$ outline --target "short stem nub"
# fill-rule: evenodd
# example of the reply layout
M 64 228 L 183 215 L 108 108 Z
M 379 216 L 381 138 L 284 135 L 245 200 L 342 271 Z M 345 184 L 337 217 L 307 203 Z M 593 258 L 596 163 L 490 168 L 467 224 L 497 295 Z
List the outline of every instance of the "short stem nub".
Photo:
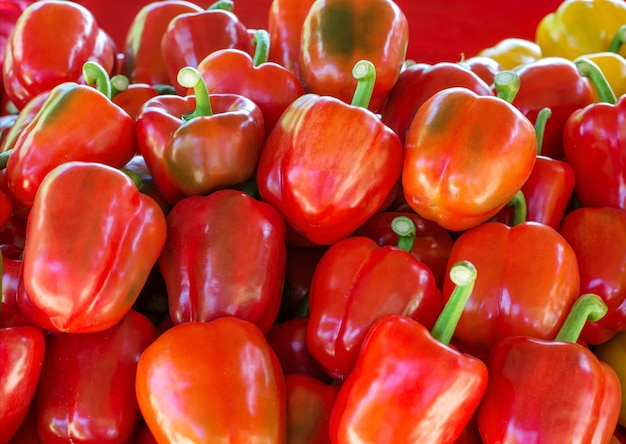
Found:
M 416 237 L 416 229 L 414 221 L 406 216 L 396 216 L 391 223 L 391 228 L 398 237 L 397 247 L 409 252 L 411 251 Z
M 504 70 L 496 74 L 494 78 L 494 85 L 496 89 L 498 97 L 510 103 L 512 103 L 518 93 L 520 86 L 520 80 L 519 75 L 515 71 L 509 70 Z

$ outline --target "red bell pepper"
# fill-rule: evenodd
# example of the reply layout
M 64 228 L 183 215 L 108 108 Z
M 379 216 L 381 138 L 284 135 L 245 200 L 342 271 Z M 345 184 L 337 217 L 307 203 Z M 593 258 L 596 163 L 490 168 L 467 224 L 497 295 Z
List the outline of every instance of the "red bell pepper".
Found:
M 112 73 L 115 62 L 115 46 L 109 36 L 99 28 L 92 13 L 86 8 L 74 2 L 54 0 L 33 2 L 20 16 L 16 23 L 15 30 L 8 39 L 6 46 L 6 54 L 3 64 L 3 79 L 5 92 L 18 110 L 22 108 L 39 93 L 50 90 L 65 82 L 81 82 L 83 74 L 83 65 L 90 60 L 101 65 L 108 74 Z
M 600 296 L 608 308 L 608 313 L 596 322 L 588 322 L 582 331 L 581 340 L 589 344 L 598 344 L 606 341 L 618 331 L 626 330 L 626 210 L 608 207 L 584 207 L 573 210 L 565 216 L 559 229 L 560 233 L 576 253 L 581 278 L 580 293 L 594 293 Z
M 214 51 L 201 60 L 197 68 L 205 81 L 210 94 L 238 94 L 248 98 L 258 105 L 262 112 L 265 125 L 265 135 L 269 134 L 283 112 L 291 103 L 304 94 L 304 90 L 297 76 L 282 66 L 267 60 L 270 43 L 268 31 L 258 29 L 254 34 L 254 42 L 256 46 L 254 58 L 244 51 L 236 49 L 226 49 Z
M 40 378 L 46 347 L 43 330 L 34 326 L 16 326 L 14 327 L 0 328 L 0 384 L 0 430 L 0 444 L 7 444 L 17 431 L 27 415 L 29 408 Z
M 85 333 L 106 330 L 120 321 L 131 308 L 157 259 L 165 242 L 166 224 L 162 210 L 155 201 L 139 192 L 135 184 L 125 173 L 103 164 L 80 162 L 67 162 L 54 169 L 45 178 L 31 210 L 23 256 L 23 270 L 17 297 L 19 309 L 34 323 L 49 330 L 73 333 Z
M 626 95 L 616 98 L 601 72 L 589 59 L 582 58 L 574 62 L 585 78 L 589 75 L 600 92 L 601 102 L 591 104 L 570 114 L 564 126 L 563 142 L 566 161 L 572 166 L 576 176 L 575 193 L 581 205 L 594 207 L 607 206 L 626 209 L 626 149 Z
M 398 314 L 390 314 L 380 317 L 368 331 L 354 369 L 340 388 L 331 413 L 330 430 L 332 442 L 338 444 L 359 442 L 394 443 L 452 444 L 472 418 L 487 385 L 487 369 L 483 362 L 473 356 L 463 354 L 448 345 L 456 324 L 476 278 L 476 270 L 467 261 L 456 265 L 451 271 L 453 278 L 459 285 L 454 297 L 447 303 L 431 332 L 414 319 Z
M 524 335 L 546 340 L 553 339 L 579 293 L 580 276 L 575 251 L 554 228 L 534 222 L 522 222 L 512 227 L 496 222 L 488 222 L 466 231 L 457 238 L 450 253 L 449 266 L 460 260 L 468 260 L 474 264 L 480 276 L 475 285 L 455 332 L 454 344 L 464 351 L 484 359 L 497 340 L 507 336 Z M 444 302 L 450 297 L 455 284 L 447 277 L 443 289 Z
M 160 85 L 156 87 L 146 83 L 133 83 L 127 85 L 122 91 L 118 91 L 112 98 L 113 103 L 117 104 L 121 108 L 125 110 L 128 115 L 135 119 L 137 116 L 139 111 L 148 100 L 162 94 Z M 169 91 L 165 89 L 166 93 L 174 93 L 173 88 Z M 124 76 L 115 76 L 119 78 Z
M 351 105 L 333 97 L 305 94 L 290 105 L 266 140 L 258 163 L 256 177 L 260 196 L 279 210 L 289 226 L 309 241 L 319 245 L 329 245 L 349 235 L 380 209 L 387 199 L 399 178 L 402 164 L 402 146 L 394 132 L 383 124 L 377 116 L 366 108 L 372 91 L 375 71 L 371 63 L 364 61 L 356 64 L 354 72 L 360 81 Z
M 361 59 L 369 60 L 376 68 L 376 81 L 368 107 L 375 111 L 381 107 L 398 78 L 405 59 L 408 42 L 408 20 L 401 10 L 392 0 L 327 0 L 313 3 L 304 21 L 301 32 L 300 59 L 299 63 L 301 79 L 307 92 L 335 97 L 347 103 L 351 102 L 354 90 L 357 83 L 351 74 L 353 66 Z
M 339 389 L 340 385 L 328 385 L 309 375 L 303 374 L 286 374 L 285 378 L 286 394 L 286 404 L 287 442 L 295 444 L 330 444 L 329 425 L 331 411 Z
M 178 84 L 177 79 L 179 71 L 186 66 L 197 67 L 201 60 L 209 54 L 219 49 L 232 48 L 240 49 L 250 54 L 255 53 L 251 38 L 246 27 L 241 23 L 235 14 L 226 9 L 218 9 L 225 3 L 228 9 L 228 2 L 220 2 L 218 1 L 213 8 L 199 12 L 193 12 L 181 14 L 172 19 L 161 39 L 161 50 L 170 79 L 168 83 L 174 86 L 178 94 L 184 95 L 186 88 Z
M 207 321 L 227 315 L 239 317 L 257 325 L 265 334 L 273 324 L 279 311 L 285 272 L 285 224 L 277 210 L 267 203 L 259 201 L 240 191 L 227 189 L 214 192 L 207 196 L 192 196 L 177 203 L 169 213 L 167 219 L 168 230 L 166 243 L 158 262 L 167 287 L 171 320 L 176 324 L 191 321 Z
M 512 71 L 503 71 L 496 76 L 496 82 L 503 90 L 502 97 L 480 96 L 466 88 L 457 87 L 447 88 L 435 94 L 420 107 L 411 122 L 406 137 L 404 162 L 402 176 L 403 191 L 407 202 L 412 209 L 425 219 L 434 221 L 449 230 L 463 231 L 483 223 L 499 212 L 517 193 L 530 175 L 536 159 L 536 139 L 534 127 L 522 113 L 510 104 L 506 96 L 514 93 L 517 76 Z
M 380 246 L 371 239 L 363 236 L 354 236 L 335 242 L 322 257 L 315 270 L 309 296 L 310 315 L 307 330 L 307 345 L 311 353 L 331 377 L 342 382 L 351 372 L 368 329 L 380 317 L 389 313 L 396 313 L 415 319 L 429 329 L 433 326 L 443 306 L 441 293 L 434 280 L 431 270 L 410 253 L 415 235 L 415 226 L 411 219 L 401 216 L 393 220 L 392 225 L 400 240 L 397 246 Z
M 84 74 L 89 83 L 96 83 L 98 89 L 73 82 L 62 83 L 53 89 L 33 120 L 19 136 L 6 165 L 8 185 L 11 193 L 26 207 L 32 206 L 37 191 L 45 176 L 58 165 L 70 161 L 98 162 L 118 168 L 128 162 L 137 151 L 133 119 L 120 107 L 111 102 L 111 90 L 110 79 L 102 67 L 94 63 L 85 63 Z
M 135 376 L 140 355 L 157 337 L 156 327 L 145 317 L 131 310 L 116 324 L 103 332 L 84 334 L 52 333 L 46 337 L 46 349 L 41 378 L 35 397 L 36 423 L 39 437 L 43 442 L 104 443 L 128 443 L 139 420 L 139 410 L 135 395 Z
M 410 66 L 402 72 L 389 94 L 388 98 L 381 112 L 383 122 L 396 132 L 404 146 L 408 128 L 415 114 L 424 103 L 437 92 L 450 87 L 464 87 L 481 96 L 494 96 L 490 86 L 476 74 L 462 64 L 447 62 L 443 62 L 432 65 L 418 63 Z
M 240 95 L 230 94 L 216 94 L 209 96 L 203 79 L 195 68 L 186 67 L 180 71 L 179 80 L 187 87 L 194 88 L 195 95 L 186 96 L 164 95 L 148 100 L 140 110 L 136 120 L 136 132 L 139 149 L 144 157 L 158 188 L 165 199 L 173 204 L 189 195 L 204 195 L 221 188 L 238 185 L 253 176 L 265 137 L 262 111 L 253 101 Z
M 473 72 L 486 83 L 491 86 L 494 82 L 495 76 L 498 72 L 505 70 L 496 60 L 490 57 L 482 56 L 474 56 L 469 58 L 460 60 L 458 63 Z
M 153 1 L 146 4 L 134 15 L 126 33 L 125 42 L 123 48 L 124 57 L 123 72 L 129 79 L 131 83 L 145 83 L 150 85 L 171 84 L 171 80 L 169 74 L 161 47 L 161 40 L 167 29 L 170 22 L 176 17 L 185 13 L 198 13 L 203 11 L 201 7 L 194 3 L 184 0 L 169 0 L 167 1 Z
M 284 443 L 286 432 L 285 420 L 286 414 L 285 381 L 279 363 L 261 331 L 253 324 L 244 320 L 227 316 L 207 322 L 187 322 L 176 325 L 163 333 L 144 352 L 140 358 L 137 370 L 136 394 L 143 417 L 158 442 L 247 442 Z
M 617 423 L 621 400 L 620 385 L 614 371 L 606 364 L 599 361 L 590 350 L 575 342 L 587 318 L 596 322 L 606 311 L 606 307 L 597 295 L 586 294 L 577 301 L 554 342 L 525 336 L 503 338 L 495 344 L 488 358 L 489 382 L 477 414 L 478 426 L 484 442 L 493 443 L 498 442 L 532 444 L 552 442 L 585 443 L 606 443 L 610 441 Z
M 4 153 L 14 148 L 16 142 L 19 136 L 25 129 L 28 124 L 33 121 L 47 99 L 51 91 L 45 91 L 35 96 L 21 109 L 14 122 L 7 131 L 2 133 L 2 139 L 0 142 L 0 153 Z

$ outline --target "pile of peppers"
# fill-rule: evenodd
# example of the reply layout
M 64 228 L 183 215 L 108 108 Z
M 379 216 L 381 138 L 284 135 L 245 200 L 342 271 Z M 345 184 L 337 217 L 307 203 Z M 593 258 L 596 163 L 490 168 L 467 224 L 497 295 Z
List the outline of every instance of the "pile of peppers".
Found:
M 514 443 L 618 444 L 626 442 L 626 4 L 623 0 L 564 0 L 531 23 L 533 36 L 500 36 L 479 50 L 468 44 L 452 59 L 450 53 L 422 54 L 415 48 L 431 46 L 413 25 L 418 3 L 388 0 L 273 0 L 265 5 L 262 25 L 251 26 L 245 2 L 144 1 L 116 23 L 105 22 L 89 2 L 1 0 L 0 269 L 2 274 L 0 324 L 0 444 L 97 443 L 477 444 Z

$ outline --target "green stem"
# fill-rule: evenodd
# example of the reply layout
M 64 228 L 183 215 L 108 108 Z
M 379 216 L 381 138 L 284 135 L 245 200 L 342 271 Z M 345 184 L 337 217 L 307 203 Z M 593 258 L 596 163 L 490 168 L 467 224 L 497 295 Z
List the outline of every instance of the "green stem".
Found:
M 588 320 L 594 322 L 600 319 L 607 313 L 608 309 L 602 298 L 594 293 L 588 293 L 581 296 L 576 300 L 557 335 L 555 341 L 571 342 L 576 343 L 585 324 Z
M 537 155 L 541 155 L 546 123 L 549 117 L 551 117 L 552 113 L 550 108 L 546 107 L 539 112 L 534 126 L 535 128 L 537 147 Z
M 112 97 L 114 97 L 118 94 L 122 92 L 127 90 L 130 83 L 128 77 L 122 74 L 119 74 L 112 77 L 110 81 L 112 90 Z
M 298 305 L 294 314 L 295 317 L 308 317 L 310 313 L 309 298 L 309 292 L 307 292 L 300 301 Z
M 451 294 L 449 298 L 431 331 L 431 335 L 441 343 L 448 345 L 451 340 L 459 320 L 473 290 L 475 281 L 477 276 L 477 271 L 474 265 L 468 261 L 461 261 L 454 264 L 451 268 L 449 274 L 451 280 L 456 286 Z
M 369 60 L 359 60 L 354 66 L 352 72 L 353 77 L 357 80 L 357 86 L 352 100 L 351 105 L 367 108 L 371 99 L 376 79 L 376 71 L 374 66 Z
M 231 0 L 217 0 L 216 2 L 210 5 L 207 9 L 208 10 L 225 10 L 231 12 L 234 10 L 234 2 Z
M 13 151 L 13 149 L 11 149 L 0 153 L 0 170 L 2 170 L 6 168 L 8 161 L 8 160 L 10 156 Z
M 119 170 L 126 174 L 135 184 L 139 191 L 143 188 L 143 183 L 141 178 L 139 174 L 129 169 L 128 169 L 123 168 Z
M 270 43 L 270 36 L 268 30 L 260 29 L 255 32 L 253 38 L 253 43 L 255 46 L 255 52 L 253 60 L 253 63 L 255 67 L 267 62 L 269 53 Z
M 526 221 L 527 217 L 527 203 L 523 193 L 520 189 L 516 194 L 507 204 L 507 206 L 513 207 L 513 217 L 512 226 L 515 226 Z
M 398 237 L 397 247 L 405 251 L 410 252 L 414 243 L 416 235 L 416 226 L 412 219 L 406 216 L 396 216 L 391 223 L 391 228 Z
M 199 71 L 195 68 L 188 66 L 183 68 L 178 72 L 177 80 L 182 87 L 189 88 L 193 88 L 196 102 L 196 108 L 193 112 L 183 115 L 182 118 L 187 121 L 197 117 L 214 115 L 213 114 L 208 91 L 206 84 Z
M 84 63 L 82 70 L 84 78 L 87 84 L 93 85 L 95 84 L 97 90 L 110 99 L 112 98 L 112 88 L 109 75 L 105 69 L 98 63 L 93 61 L 88 61 Z
M 243 184 L 241 191 L 247 194 L 256 199 L 259 199 L 260 195 L 259 194 L 257 181 L 256 181 L 254 177 Z
M 616 103 L 617 99 L 603 72 L 596 63 L 583 56 L 573 60 L 579 74 L 582 76 L 589 78 L 599 96 L 600 101 L 612 104 Z
M 518 93 L 520 86 L 520 79 L 518 74 L 511 70 L 504 70 L 496 74 L 494 78 L 494 85 L 496 89 L 498 97 L 510 103 L 512 103 Z
M 157 92 L 160 95 L 173 95 L 177 94 L 175 89 L 172 85 L 164 84 L 156 84 L 152 86 Z
M 618 53 L 623 45 L 626 41 L 626 25 L 622 25 L 618 30 L 609 47 L 607 51 L 614 53 Z

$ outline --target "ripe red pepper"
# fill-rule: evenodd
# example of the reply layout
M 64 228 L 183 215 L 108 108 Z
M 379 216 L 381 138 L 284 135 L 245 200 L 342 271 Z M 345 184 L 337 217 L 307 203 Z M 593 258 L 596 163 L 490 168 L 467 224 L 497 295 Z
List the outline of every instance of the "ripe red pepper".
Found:
M 0 143 L 0 153 L 4 153 L 14 148 L 16 142 L 19 136 L 25 129 L 28 124 L 33 121 L 47 99 L 51 91 L 45 91 L 35 96 L 21 109 L 16 117 L 16 119 L 6 132 L 3 131 Z
M 92 13 L 86 8 L 74 2 L 54 0 L 33 2 L 18 18 L 15 29 L 7 41 L 5 58 L 3 64 L 3 79 L 5 92 L 18 110 L 22 108 L 39 93 L 50 90 L 64 82 L 81 82 L 83 73 L 83 65 L 90 60 L 101 65 L 108 74 L 112 73 L 115 62 L 115 46 L 109 36 L 99 28 Z M 60 38 L 61 29 L 63 38 Z
M 81 162 L 67 162 L 54 169 L 45 178 L 30 213 L 23 256 L 23 271 L 20 281 L 17 298 L 20 310 L 34 323 L 48 330 L 76 333 L 96 332 L 108 329 L 122 319 L 131 308 L 157 259 L 165 242 L 166 224 L 162 210 L 154 200 L 140 193 L 133 181 L 123 172 L 102 164 Z
M 46 348 L 43 330 L 34 326 L 16 326 L 14 327 L 0 328 L 0 384 L 0 427 L 2 431 L 0 435 L 0 444 L 7 444 L 17 431 L 27 415 L 31 402 L 39 382 Z
M 162 93 L 155 86 L 145 83 L 133 83 L 128 85 L 122 90 L 113 95 L 112 101 L 124 110 L 130 116 L 135 119 L 143 105 L 150 99 L 157 96 Z
M 422 217 L 436 222 L 448 230 L 463 231 L 483 223 L 499 212 L 516 194 L 530 175 L 535 162 L 537 148 L 534 127 L 522 113 L 501 97 L 480 96 L 466 88 L 452 87 L 436 93 L 420 107 L 410 124 L 406 138 L 402 182 L 405 198 L 410 207 Z M 510 71 L 503 71 L 496 76 L 497 83 L 515 86 L 516 75 Z
M 299 63 L 301 79 L 307 92 L 335 97 L 350 104 L 357 81 L 351 75 L 353 66 L 361 59 L 369 60 L 376 67 L 376 80 L 371 99 L 368 105 L 372 111 L 380 108 L 399 76 L 406 54 L 408 42 L 408 20 L 401 10 L 392 0 L 326 0 L 313 3 L 305 19 L 301 29 L 300 59 Z
M 84 74 L 87 80 L 97 84 L 98 89 L 73 82 L 65 82 L 54 88 L 31 123 L 25 128 L 16 141 L 7 163 L 7 182 L 11 193 L 26 207 L 32 206 L 37 191 L 45 176 L 58 165 L 68 161 L 98 162 L 118 168 L 128 162 L 137 151 L 133 119 L 120 107 L 111 102 L 111 87 L 108 75 L 101 66 L 93 63 L 87 63 L 84 67 Z
M 433 326 L 443 307 L 441 293 L 434 280 L 431 270 L 410 253 L 415 233 L 415 227 L 410 218 L 400 216 L 391 222 L 400 240 L 397 246 L 380 246 L 371 239 L 363 236 L 354 236 L 335 242 L 322 257 L 315 270 L 309 296 L 310 315 L 307 330 L 307 345 L 311 353 L 331 377 L 342 382 L 351 372 L 368 329 L 380 317 L 389 313 L 397 313 L 416 320 L 429 329 Z
M 351 105 L 333 97 L 307 94 L 294 101 L 287 109 L 266 141 L 258 163 L 256 178 L 261 197 L 279 210 L 289 226 L 309 241 L 319 245 L 329 245 L 349 235 L 381 208 L 399 179 L 402 162 L 402 148 L 398 137 L 373 113 L 366 108 L 372 90 L 374 70 L 370 63 L 364 61 L 354 66 L 360 82 Z
M 581 205 L 595 207 L 608 206 L 626 209 L 626 149 L 626 94 L 617 99 L 600 71 L 586 58 L 576 60 L 576 65 L 585 78 L 589 74 L 601 93 L 601 102 L 591 104 L 570 114 L 564 126 L 563 142 L 566 161 L 571 165 L 576 176 L 575 193 Z
M 304 94 L 304 89 L 295 74 L 278 64 L 267 61 L 268 51 L 270 44 L 268 31 L 259 30 L 254 33 L 254 42 L 256 46 L 254 58 L 244 51 L 236 49 L 225 49 L 215 51 L 205 57 L 199 64 L 197 68 L 206 83 L 209 93 L 214 94 L 238 94 L 248 98 L 258 105 L 262 112 L 265 125 L 265 135 L 269 134 L 277 121 L 287 107 L 300 96 Z
M 144 316 L 132 310 L 110 329 L 96 333 L 83 334 L 51 333 L 46 337 L 46 352 L 40 382 L 35 396 L 36 422 L 39 437 L 43 442 L 106 443 L 117 443 L 128 442 L 139 420 L 139 410 L 135 395 L 135 377 L 139 356 L 157 337 L 156 327 Z
M 201 60 L 209 54 L 219 49 L 232 48 L 239 49 L 250 54 L 255 53 L 251 38 L 246 27 L 240 22 L 237 16 L 228 10 L 214 8 L 197 12 L 193 12 L 181 14 L 172 19 L 161 39 L 161 48 L 170 80 L 168 83 L 174 86 L 178 94 L 184 95 L 186 88 L 178 84 L 177 77 L 180 70 L 186 66 L 197 67 Z
M 593 293 L 599 295 L 607 306 L 607 314 L 596 322 L 587 322 L 581 334 L 582 341 L 589 344 L 597 344 L 605 342 L 617 332 L 626 329 L 626 210 L 608 207 L 582 207 L 572 211 L 565 216 L 558 231 L 574 250 L 579 266 L 581 280 L 580 293 Z
M 449 259 L 450 266 L 460 260 L 467 260 L 473 263 L 478 271 L 479 276 L 455 332 L 454 344 L 462 350 L 483 358 L 500 338 L 517 335 L 525 335 L 546 340 L 553 339 L 578 295 L 580 278 L 575 251 L 556 230 L 546 225 L 533 222 L 522 222 L 512 227 L 496 222 L 488 222 L 466 231 L 457 238 L 452 248 Z M 443 289 L 444 302 L 450 297 L 455 284 L 447 277 Z
M 285 383 L 279 363 L 261 331 L 253 323 L 229 316 L 206 322 L 187 322 L 176 325 L 163 333 L 145 351 L 140 358 L 137 370 L 136 394 L 143 417 L 158 442 L 255 442 L 284 443 L 286 432 L 285 420 L 286 414 Z
M 450 87 L 464 87 L 481 96 L 492 96 L 493 93 L 489 85 L 476 74 L 460 63 L 442 62 L 431 65 L 419 63 L 410 66 L 402 72 L 389 94 L 388 98 L 381 112 L 383 122 L 396 132 L 404 146 L 408 128 L 415 114 L 424 103 L 437 92 Z
M 139 149 L 144 157 L 158 188 L 165 199 L 173 204 L 189 195 L 205 195 L 220 188 L 237 185 L 249 179 L 254 173 L 265 137 L 262 111 L 252 100 L 237 94 L 216 94 L 209 96 L 204 82 L 196 68 L 186 67 L 180 71 L 179 79 L 188 87 L 194 88 L 195 94 L 190 96 L 164 95 L 151 99 L 142 106 L 136 120 L 136 130 Z
M 606 314 L 606 307 L 597 295 L 587 294 L 578 299 L 554 342 L 525 336 L 503 338 L 495 344 L 488 358 L 489 382 L 483 399 L 478 409 L 477 418 L 480 434 L 485 442 L 497 442 L 535 444 L 550 442 L 592 443 L 609 443 L 617 424 L 621 397 L 619 381 L 614 371 L 606 364 L 600 362 L 586 346 L 576 344 L 579 333 L 588 317 L 594 321 Z
M 453 278 L 460 285 L 454 297 L 447 303 L 431 333 L 419 322 L 397 313 L 381 316 L 368 331 L 354 369 L 340 388 L 331 413 L 330 430 L 332 442 L 338 444 L 359 442 L 394 443 L 414 443 L 451 444 L 457 439 L 471 419 L 481 399 L 487 384 L 487 368 L 479 359 L 459 352 L 448 345 L 456 324 L 476 278 L 476 270 L 468 263 L 460 263 L 452 270 Z
M 240 191 L 228 189 L 214 192 L 207 196 L 192 196 L 177 203 L 169 213 L 167 219 L 168 230 L 166 243 L 159 260 L 159 267 L 167 286 L 170 316 L 174 324 L 191 321 L 207 321 L 227 315 L 239 317 L 257 325 L 265 334 L 273 324 L 279 311 L 285 271 L 286 243 L 285 224 L 277 210 L 265 202 L 261 202 Z

